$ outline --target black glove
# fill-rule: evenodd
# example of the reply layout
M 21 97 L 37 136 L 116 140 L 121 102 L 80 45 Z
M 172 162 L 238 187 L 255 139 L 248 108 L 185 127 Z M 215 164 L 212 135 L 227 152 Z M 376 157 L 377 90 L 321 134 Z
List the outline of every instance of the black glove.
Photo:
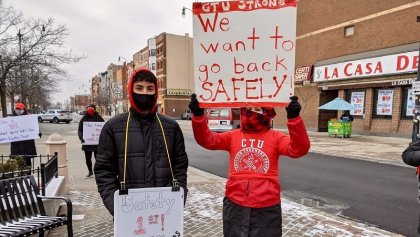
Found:
M 82 144 L 86 142 L 85 141 L 83 138 L 80 140 Z
M 199 117 L 203 115 L 204 113 L 204 109 L 199 107 L 199 103 L 196 97 L 196 95 L 194 92 L 191 96 L 191 100 L 188 106 L 194 115 L 194 116 Z
M 40 131 L 38 135 L 40 139 L 42 137 L 42 133 Z
M 291 101 L 287 107 L 286 108 L 287 114 L 287 118 L 290 119 L 298 117 L 301 110 L 301 106 L 299 102 L 298 101 L 298 97 L 296 96 L 292 96 L 290 97 Z

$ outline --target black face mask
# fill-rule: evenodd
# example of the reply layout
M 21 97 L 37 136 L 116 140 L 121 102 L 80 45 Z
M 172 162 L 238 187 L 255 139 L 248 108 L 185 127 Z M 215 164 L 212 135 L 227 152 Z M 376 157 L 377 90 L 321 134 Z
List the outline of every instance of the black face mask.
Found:
M 151 95 L 143 94 L 139 94 L 132 92 L 133 100 L 138 109 L 142 110 L 143 111 L 152 109 L 155 103 L 155 94 Z

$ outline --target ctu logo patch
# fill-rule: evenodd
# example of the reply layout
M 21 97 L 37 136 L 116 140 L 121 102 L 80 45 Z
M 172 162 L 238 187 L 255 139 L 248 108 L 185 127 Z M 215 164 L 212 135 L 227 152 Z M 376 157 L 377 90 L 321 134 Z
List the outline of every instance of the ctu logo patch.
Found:
M 234 167 L 235 171 L 252 171 L 258 173 L 267 173 L 269 168 L 269 161 L 268 157 L 264 152 L 257 148 L 252 147 L 248 147 L 241 150 L 237 153 L 234 159 Z

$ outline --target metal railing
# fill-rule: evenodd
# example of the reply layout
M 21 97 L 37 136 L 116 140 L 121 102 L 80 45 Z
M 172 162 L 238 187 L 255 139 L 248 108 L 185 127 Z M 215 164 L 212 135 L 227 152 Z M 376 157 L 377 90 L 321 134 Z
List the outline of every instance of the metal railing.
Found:
M 45 196 L 45 191 L 46 187 L 54 177 L 58 177 L 58 154 L 56 151 L 53 156 L 48 154 L 48 155 L 29 156 L 19 155 L 11 155 L 7 156 L 3 155 L 0 155 L 0 179 L 6 179 L 11 178 L 28 175 L 33 175 L 35 178 L 43 196 Z M 20 159 L 27 158 L 31 159 L 31 166 L 27 166 L 21 165 L 15 169 L 8 171 L 4 171 L 4 165 L 11 162 L 9 160 L 17 160 Z

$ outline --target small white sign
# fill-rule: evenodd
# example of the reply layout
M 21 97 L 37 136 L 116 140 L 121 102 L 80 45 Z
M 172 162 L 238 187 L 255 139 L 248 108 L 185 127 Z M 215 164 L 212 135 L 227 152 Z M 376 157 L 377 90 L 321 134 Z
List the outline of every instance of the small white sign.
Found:
M 412 89 L 408 89 L 407 95 L 406 108 L 406 112 L 405 116 L 414 116 L 415 103 L 414 98 L 413 91 Z
M 391 116 L 392 114 L 393 97 L 393 93 L 394 91 L 390 89 L 389 90 L 385 89 L 386 90 L 378 90 L 377 106 L 376 111 L 377 109 L 377 115 L 387 115 Z
M 183 237 L 183 226 L 184 192 L 182 186 L 178 192 L 173 192 L 171 187 L 158 187 L 153 188 L 129 189 L 127 195 L 120 195 L 118 189 L 114 194 L 114 237 L 141 236 L 141 237 L 164 236 L 170 236 Z
M 85 145 L 98 145 L 99 143 L 99 138 L 102 128 L 105 123 L 106 122 L 83 122 L 83 138 L 85 141 L 86 142 L 82 144 Z
M 35 139 L 39 139 L 39 127 L 37 117 L 37 115 L 33 114 L 35 115 L 31 115 L 13 116 L 4 118 L 0 118 L 0 143 L 5 143 L 19 141 Z
M 420 81 L 412 81 L 412 87 L 414 96 L 415 95 L 420 95 Z
M 350 114 L 353 115 L 363 115 L 364 111 L 364 102 L 365 92 L 361 91 L 357 91 L 359 92 L 352 92 L 351 95 L 351 106 L 352 104 L 355 109 L 354 110 L 350 110 Z

